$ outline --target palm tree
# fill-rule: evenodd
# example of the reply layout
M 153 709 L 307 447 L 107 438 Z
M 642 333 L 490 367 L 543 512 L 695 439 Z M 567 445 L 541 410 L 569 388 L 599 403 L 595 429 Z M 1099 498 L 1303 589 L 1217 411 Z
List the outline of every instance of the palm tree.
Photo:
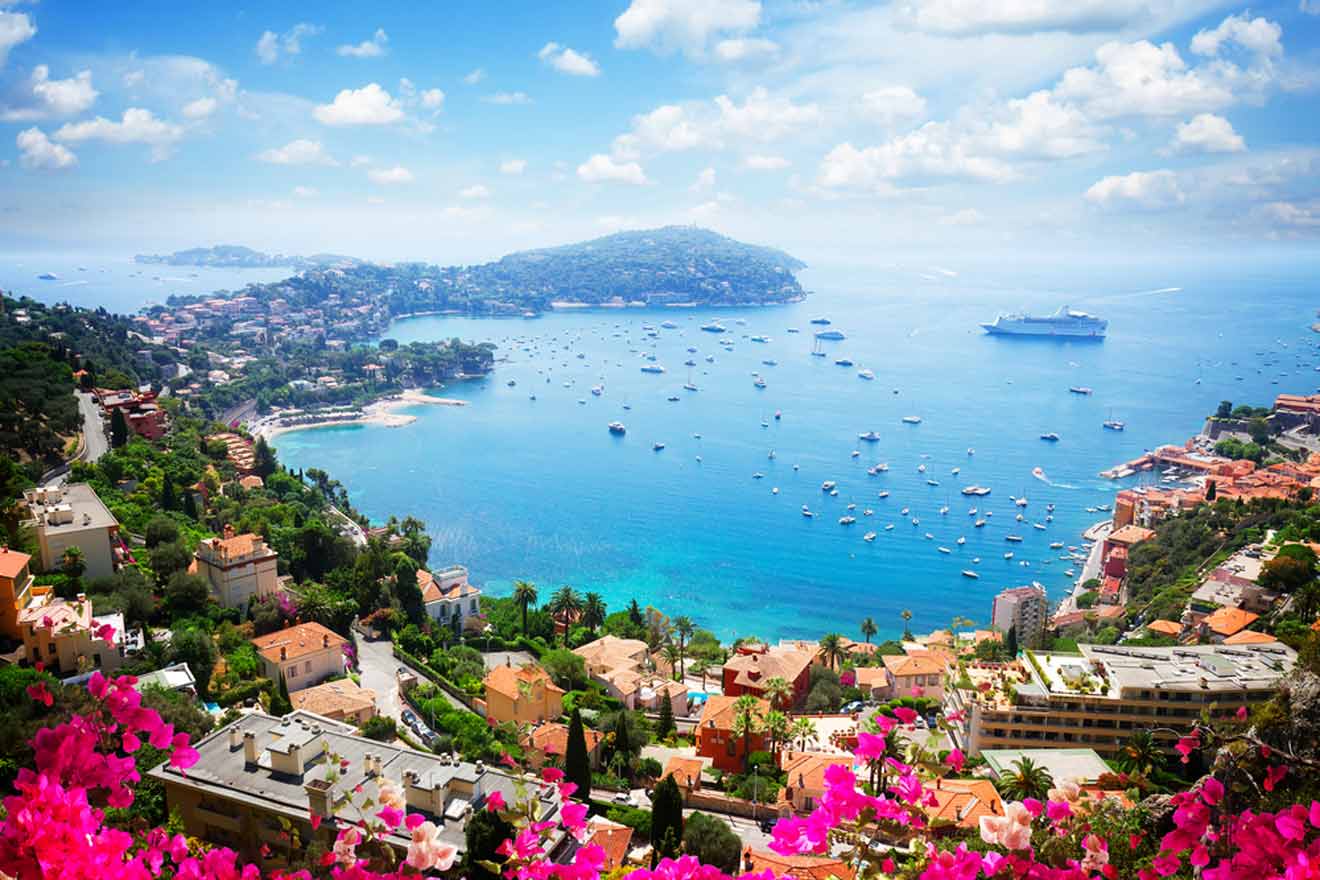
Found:
M 787 715 L 777 710 L 771 710 L 767 712 L 763 720 L 763 727 L 770 740 L 771 750 L 775 766 L 778 766 L 778 754 L 780 744 L 786 741 L 791 726 Z
M 819 642 L 820 656 L 831 670 L 835 669 L 836 665 L 841 664 L 844 658 L 844 651 L 841 643 L 842 637 L 836 633 L 831 633 L 824 636 Z
M 707 675 L 709 671 L 709 667 L 706 661 L 699 658 L 694 659 L 688 670 L 701 677 L 702 686 L 702 691 L 705 691 Z
M 787 736 L 787 741 L 797 744 L 799 751 L 806 751 L 809 745 L 818 742 L 818 733 L 814 723 L 810 718 L 800 717 L 793 721 Z
M 1117 760 L 1119 767 L 1124 771 L 1148 776 L 1154 769 L 1163 767 L 1165 763 L 1165 752 L 1149 730 L 1136 730 L 1120 750 Z
M 781 676 L 775 676 L 766 680 L 764 685 L 763 692 L 771 707 L 780 708 L 791 706 L 791 699 L 794 693 L 793 685 Z
M 878 632 L 878 627 L 872 618 L 869 616 L 862 621 L 860 630 L 864 637 L 865 641 L 869 644 L 871 640 Z
M 81 578 L 86 569 L 85 558 L 81 549 L 76 546 L 70 546 L 64 552 L 61 558 L 61 567 L 70 580 L 70 587 L 74 593 L 82 592 Z
M 1053 787 L 1053 779 L 1047 770 L 1026 756 L 1012 763 L 1014 770 L 999 779 L 999 791 L 1004 798 L 1012 800 L 1023 800 L 1027 798 L 1036 798 L 1042 800 L 1047 799 L 1049 789 Z
M 571 586 L 566 585 L 556 590 L 547 606 L 551 613 L 564 626 L 564 643 L 567 644 L 569 626 L 579 618 L 583 607 L 581 598 Z
M 594 635 L 597 628 L 604 624 L 606 613 L 606 605 L 599 593 L 590 592 L 585 595 L 582 611 L 582 623 L 590 629 Z
M 525 638 L 528 634 L 528 609 L 536 604 L 538 597 L 537 589 L 533 583 L 526 581 L 520 580 L 515 582 L 514 587 L 513 598 L 521 609 L 522 617 L 522 630 Z
M 676 673 L 679 670 L 681 662 L 681 651 L 677 645 L 671 641 L 666 643 L 663 648 L 663 654 L 666 660 L 670 665 L 672 671 Z M 675 680 L 681 681 L 681 677 L 676 677 Z
M 743 744 L 742 757 L 743 772 L 746 773 L 750 749 L 751 736 L 759 730 L 759 719 L 757 715 L 760 710 L 760 701 L 752 695 L 745 694 L 736 699 L 733 705 L 733 709 L 735 714 L 732 727 L 733 736 L 741 737 Z
M 900 615 L 904 622 L 904 632 L 903 637 L 905 641 L 911 641 L 913 638 L 909 625 L 913 615 L 911 611 L 907 609 L 902 610 Z
M 679 668 L 678 681 L 684 680 L 684 654 L 687 641 L 693 635 L 695 628 L 690 618 L 686 616 L 679 616 L 673 620 L 673 629 L 678 638 Z

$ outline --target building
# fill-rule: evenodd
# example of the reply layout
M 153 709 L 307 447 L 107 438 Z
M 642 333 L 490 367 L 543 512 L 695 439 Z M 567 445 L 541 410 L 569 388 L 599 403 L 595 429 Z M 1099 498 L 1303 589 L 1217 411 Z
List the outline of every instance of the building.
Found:
M 484 680 L 486 717 L 496 723 L 537 724 L 557 719 L 563 715 L 562 701 L 565 691 L 554 684 L 548 673 L 539 666 L 530 664 L 520 667 L 505 665 L 497 666 L 489 670 Z
M 1081 645 L 1078 654 L 1025 653 L 1025 662 L 967 667 L 968 685 L 946 689 L 945 712 L 963 711 L 965 721 L 953 730 L 955 743 L 973 756 L 987 749 L 1024 748 L 1092 748 L 1103 757 L 1114 758 L 1135 730 L 1151 730 L 1168 748 L 1207 711 L 1212 717 L 1230 716 L 1241 706 L 1249 706 L 1272 699 L 1280 679 L 1295 665 L 1296 653 L 1285 645 L 1276 642 L 1264 644 L 1145 647 Z
M 211 586 L 212 597 L 224 607 L 245 609 L 252 600 L 265 598 L 279 592 L 277 553 L 267 545 L 259 535 L 248 533 L 235 535 L 231 526 L 225 526 L 224 538 L 212 538 L 199 543 L 194 554 L 195 572 L 205 578 Z
M 568 726 L 556 721 L 539 725 L 527 733 L 521 740 L 527 761 L 533 769 L 538 771 L 545 765 L 561 765 L 567 750 Z M 589 762 L 593 770 L 599 770 L 602 766 L 601 745 L 604 737 L 599 731 L 584 727 L 584 740 L 587 750 Z
M 140 692 L 150 687 L 158 687 L 190 696 L 196 698 L 195 679 L 187 663 L 180 662 L 140 675 L 134 687 Z
M 854 880 L 855 870 L 842 860 L 826 856 L 802 855 L 782 855 L 766 850 L 755 850 L 748 848 L 744 852 L 740 874 L 760 874 L 769 869 L 776 877 L 794 880 Z
M 978 830 L 982 816 L 1004 816 L 1004 804 L 993 782 L 987 779 L 971 779 L 937 778 L 927 789 L 929 801 L 923 801 L 921 809 L 925 815 L 929 831 L 932 836 L 953 832 Z
M 1199 627 L 1201 637 L 1213 643 L 1220 643 L 1230 637 L 1237 635 L 1258 619 L 1260 615 L 1237 608 L 1225 606 L 1218 608 L 1201 620 Z
M 299 711 L 280 718 L 257 712 L 246 716 L 194 743 L 200 759 L 184 772 L 164 762 L 148 772 L 164 786 L 167 808 L 178 813 L 186 833 L 214 845 L 235 848 L 245 861 L 256 861 L 265 846 L 278 853 L 286 849 L 290 824 L 306 847 L 316 840 L 329 850 L 339 826 L 359 821 L 358 805 L 365 798 L 378 799 L 377 781 L 386 778 L 404 791 L 409 813 L 419 813 L 440 827 L 443 841 L 464 850 L 467 818 L 496 790 L 511 804 L 518 799 L 516 779 L 492 767 L 374 741 L 357 735 L 351 726 Z M 536 795 L 537 821 L 554 821 L 560 806 L 557 788 L 546 785 Z M 405 827 L 384 838 L 403 855 L 411 838 Z M 555 836 L 548 846 L 552 859 L 565 839 Z M 309 818 L 314 815 L 330 819 L 314 831 Z M 346 762 L 342 771 L 329 763 L 334 757 Z M 274 868 L 274 856 L 262 858 L 262 864 Z
M 84 568 L 83 577 L 89 580 L 114 575 L 120 547 L 117 521 L 88 484 L 80 483 L 57 487 L 53 486 L 28 490 L 23 494 L 32 517 L 30 522 L 36 534 L 41 553 L 41 564 L 45 571 L 60 569 L 65 550 L 75 546 L 81 551 Z
M 624 865 L 627 858 L 632 839 L 633 828 L 613 822 L 598 816 L 588 820 L 589 836 L 585 842 L 586 846 L 599 845 L 604 853 L 604 861 L 600 868 L 602 876 Z
M 787 708 L 800 705 L 805 701 L 810 685 L 810 669 L 818 652 L 799 649 L 750 644 L 738 647 L 735 653 L 723 666 L 722 689 L 725 696 L 735 697 L 747 694 L 760 697 L 764 696 L 766 682 L 774 678 L 780 678 L 791 684 L 792 692 Z
M 1037 648 L 1042 642 L 1048 614 L 1048 602 L 1044 588 L 1038 582 L 1031 585 L 1005 589 L 995 596 L 992 607 L 992 625 L 1003 633 L 1014 630 L 1019 647 Z
M 30 664 L 41 662 L 50 670 L 66 676 L 98 669 L 108 675 L 123 665 L 128 637 L 122 613 L 94 617 L 91 602 L 81 593 L 73 602 L 56 597 L 50 586 L 33 586 L 30 591 L 28 604 L 17 615 L 17 624 L 24 647 L 24 655 Z
M 452 628 L 457 632 L 462 632 L 469 622 L 480 615 L 480 602 L 481 590 L 469 583 L 467 569 L 462 566 L 453 566 L 434 573 L 421 569 L 417 571 L 418 586 L 421 591 L 426 614 L 438 623 Z
M 344 671 L 343 646 L 347 644 L 347 640 L 320 624 L 309 622 L 254 638 L 252 642 L 263 661 L 266 677 L 278 683 L 282 678 L 289 693 L 310 687 Z
M 1101 571 L 1105 575 L 1122 579 L 1126 574 L 1127 560 L 1132 548 L 1154 537 L 1156 533 L 1151 529 L 1133 524 L 1129 524 L 1113 530 L 1103 540 L 1101 555 Z
M 752 752 L 765 751 L 765 740 L 761 731 L 753 732 L 746 740 L 748 748 L 744 752 L 744 737 L 734 734 L 736 713 L 735 708 L 736 697 L 711 694 L 707 700 L 696 729 L 696 753 L 701 757 L 710 759 L 715 768 L 728 772 L 741 772 L 746 755 Z M 763 699 L 757 698 L 755 717 L 760 718 L 769 710 L 769 704 Z
M 702 777 L 706 764 L 703 759 L 676 754 L 669 758 L 661 775 L 661 779 L 672 776 L 682 792 L 686 795 L 702 789 Z
M 312 713 L 321 717 L 336 721 L 341 721 L 360 727 L 376 715 L 376 693 L 372 690 L 362 688 L 350 679 L 345 678 L 298 690 L 290 694 L 290 701 L 293 709 Z
M 611 696 L 620 700 L 628 709 L 637 709 L 643 686 L 654 678 L 654 665 L 647 644 L 641 640 L 619 638 L 611 635 L 607 635 L 574 649 L 574 653 L 583 658 L 586 672 L 595 681 L 602 685 Z M 675 712 L 677 717 L 687 713 L 685 707 L 683 712 Z M 654 703 L 654 689 L 652 689 L 652 700 Z
M 903 655 L 886 655 L 882 657 L 888 691 L 886 698 L 923 696 L 938 700 L 943 700 L 943 681 L 944 665 L 937 657 L 924 653 L 917 652 Z
M 811 813 L 826 791 L 825 774 L 833 766 L 853 767 L 855 759 L 850 756 L 829 755 L 816 752 L 796 752 L 785 750 L 780 754 L 780 766 L 785 775 L 785 788 L 781 791 L 777 805 L 780 816 Z
M 863 692 L 864 696 L 870 700 L 883 700 L 888 699 L 890 686 L 888 670 L 882 665 L 877 667 L 856 667 L 853 671 L 856 687 Z
M 109 419 L 117 409 L 123 413 L 127 427 L 136 434 L 150 440 L 158 440 L 163 437 L 168 426 L 166 414 L 157 402 L 157 395 L 150 391 L 138 392 L 123 390 L 96 389 L 95 394 L 99 404 Z M 151 354 L 147 353 L 148 360 Z
M 985 749 L 980 753 L 995 780 L 1016 772 L 1016 764 L 1024 758 L 1045 770 L 1054 781 L 1056 786 L 1066 781 L 1073 781 L 1082 786 L 1092 785 L 1113 771 L 1095 750 L 1087 748 L 1035 748 L 1031 749 Z
M 17 640 L 21 638 L 21 631 L 18 622 L 19 613 L 29 604 L 34 580 L 31 570 L 31 556 L 0 546 L 0 631 L 5 637 Z

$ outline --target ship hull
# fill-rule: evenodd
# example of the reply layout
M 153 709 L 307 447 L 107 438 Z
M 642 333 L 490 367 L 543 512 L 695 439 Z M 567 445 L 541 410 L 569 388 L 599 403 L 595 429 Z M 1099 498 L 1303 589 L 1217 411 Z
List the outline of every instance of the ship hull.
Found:
M 1083 326 L 1071 326 L 1066 324 L 1036 323 L 1028 324 L 1024 323 L 1008 324 L 995 322 L 980 324 L 987 334 L 993 335 L 1068 338 L 1103 339 L 1107 328 L 1093 325 Z

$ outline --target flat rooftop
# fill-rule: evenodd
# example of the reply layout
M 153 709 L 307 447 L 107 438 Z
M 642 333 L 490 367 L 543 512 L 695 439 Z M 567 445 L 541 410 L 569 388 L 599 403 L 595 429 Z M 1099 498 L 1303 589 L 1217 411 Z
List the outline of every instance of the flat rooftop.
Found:
M 1093 784 L 1102 776 L 1111 772 L 1109 766 L 1095 750 L 1087 748 L 1037 749 L 983 749 L 980 754 L 997 778 L 1015 771 L 1014 764 L 1024 758 L 1030 759 L 1033 763 L 1044 768 L 1056 784 L 1069 780 L 1084 784 Z
M 29 490 L 25 495 L 33 517 L 49 536 L 92 529 L 109 529 L 118 525 L 117 520 L 88 484 L 67 484 L 57 495 L 39 496 L 37 490 Z M 67 506 L 73 512 L 69 522 L 53 523 L 47 514 Z
M 1028 661 L 1034 684 L 1052 695 L 1089 695 L 1112 699 L 1119 699 L 1125 691 L 1142 690 L 1186 691 L 1190 692 L 1213 691 L 1220 692 L 1268 689 L 1290 671 L 1296 660 L 1296 652 L 1280 642 L 1260 645 L 1211 645 L 1139 648 L 1122 646 L 1080 645 L 1078 654 L 1032 654 L 1049 679 L 1044 681 Z M 1108 687 L 1100 674 L 1102 670 L 1107 675 Z

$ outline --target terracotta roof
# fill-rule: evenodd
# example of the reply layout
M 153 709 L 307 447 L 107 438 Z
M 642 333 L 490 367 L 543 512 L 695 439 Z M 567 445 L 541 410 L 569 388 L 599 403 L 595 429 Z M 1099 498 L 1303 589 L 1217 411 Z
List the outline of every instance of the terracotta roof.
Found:
M 78 628 L 91 629 L 93 609 L 91 600 L 69 601 L 59 598 L 51 598 L 48 594 L 49 601 L 36 601 L 21 610 L 16 618 L 19 625 L 31 625 L 43 629 L 48 629 L 57 634 Z
M 854 880 L 854 870 L 841 860 L 822 856 L 811 856 L 805 855 L 783 856 L 767 851 L 748 850 L 744 855 L 743 866 L 743 873 L 760 873 L 769 868 L 776 876 L 796 878 L 796 880 L 828 880 L 833 877 L 839 880 Z
M 4 577 L 12 580 L 17 577 L 24 567 L 30 562 L 31 558 L 28 554 L 3 548 L 0 552 L 0 577 Z
M 259 654 L 273 663 L 281 662 L 280 649 L 284 648 L 286 652 L 285 660 L 295 659 L 329 649 L 339 651 L 347 640 L 320 624 L 313 622 L 309 622 L 264 635 L 251 640 Z
M 792 684 L 810 667 L 815 657 L 812 653 L 789 649 L 773 648 L 764 653 L 735 654 L 725 664 L 723 669 L 736 671 L 734 680 L 740 687 L 762 689 L 769 678 L 780 677 Z
M 238 480 L 240 486 L 246 489 L 262 488 L 264 485 L 264 480 L 259 476 L 254 474 L 242 477 Z
M 699 727 L 720 730 L 732 730 L 735 715 L 734 704 L 738 698 L 729 696 L 712 694 L 708 697 L 699 721 Z M 769 704 L 765 699 L 755 698 L 758 705 L 758 715 L 763 716 L 769 709 Z
M 289 696 L 293 708 L 309 711 L 323 716 L 330 717 L 354 714 L 366 708 L 375 706 L 375 691 L 362 688 L 350 679 L 340 679 L 295 692 Z
M 538 682 L 544 685 L 547 691 L 556 692 L 562 695 L 564 691 L 556 686 L 543 668 L 532 664 L 519 667 L 504 665 L 495 667 L 488 672 L 484 682 L 487 689 L 492 690 L 516 701 L 520 698 L 523 687 L 530 687 Z
M 600 845 L 604 851 L 605 855 L 602 873 L 620 867 L 626 857 L 633 833 L 632 828 L 606 820 L 600 817 L 593 817 L 589 823 L 591 834 L 585 844 L 590 845 Z
M 1150 529 L 1134 525 L 1128 525 L 1120 528 L 1109 535 L 1106 539 L 1107 543 L 1131 546 L 1153 538 L 1156 533 Z
M 673 775 L 677 783 L 683 786 L 687 785 L 690 778 L 694 789 L 701 789 L 701 775 L 705 764 L 698 758 L 675 755 L 670 758 L 663 771 L 661 779 Z
M 878 667 L 856 667 L 854 671 L 857 688 L 874 688 L 886 685 L 888 680 L 886 666 Z
M 481 591 L 476 587 L 465 581 L 451 585 L 443 590 L 436 584 L 433 574 L 423 569 L 417 569 L 418 586 L 422 593 L 424 603 L 445 600 L 451 600 L 480 595 Z
M 922 808 L 931 821 L 941 821 L 967 828 L 978 828 L 981 816 L 1004 815 L 1003 802 L 993 783 L 985 779 L 943 779 L 926 789 L 933 794 L 937 804 Z
M 882 657 L 883 665 L 897 676 L 942 674 L 944 666 L 935 658 L 929 655 L 918 654 L 914 655 L 886 655 Z
M 807 752 L 784 752 L 781 756 L 781 766 L 785 776 L 786 785 L 797 788 L 801 787 L 821 791 L 825 789 L 825 774 L 831 766 L 841 766 L 850 767 L 854 764 L 853 758 Z
M 1175 637 L 1179 636 L 1182 630 L 1182 625 L 1177 622 L 1165 619 L 1156 619 L 1145 626 L 1149 631 L 1166 635 L 1171 637 Z
M 612 669 L 623 667 L 636 667 L 648 653 L 648 647 L 644 641 L 632 639 L 624 639 L 611 635 L 607 635 L 574 649 L 574 653 L 582 657 L 588 665 Z
M 1225 645 L 1233 645 L 1262 644 L 1271 643 L 1277 641 L 1276 637 L 1270 634 L 1248 630 L 1243 630 L 1223 640 Z
M 265 546 L 260 534 L 245 533 L 226 538 L 214 538 L 203 541 L 198 545 L 198 549 L 204 557 L 213 558 L 221 562 L 236 559 L 264 551 L 266 555 L 274 556 L 276 552 Z
M 1235 608 L 1225 606 L 1218 609 L 1206 617 L 1203 622 L 1206 627 L 1217 634 L 1225 636 L 1235 635 L 1257 620 L 1260 615 Z
M 524 742 L 544 755 L 565 755 L 567 747 L 568 726 L 555 722 L 541 724 L 524 737 Z M 584 738 L 588 753 L 594 751 L 603 738 L 603 734 L 593 729 L 584 727 Z

